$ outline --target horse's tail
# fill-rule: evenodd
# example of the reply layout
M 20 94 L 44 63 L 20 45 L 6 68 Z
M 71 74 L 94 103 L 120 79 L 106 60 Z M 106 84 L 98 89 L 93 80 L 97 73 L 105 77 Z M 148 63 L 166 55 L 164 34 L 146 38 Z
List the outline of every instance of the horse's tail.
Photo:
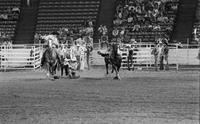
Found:
M 42 54 L 41 63 L 42 68 L 45 64 L 45 57 L 46 51 Z

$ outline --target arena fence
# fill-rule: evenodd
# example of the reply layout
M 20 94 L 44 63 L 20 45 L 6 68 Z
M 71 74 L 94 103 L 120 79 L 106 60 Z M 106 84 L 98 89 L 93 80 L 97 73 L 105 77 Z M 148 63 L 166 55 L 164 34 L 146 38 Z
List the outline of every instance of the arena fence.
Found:
M 199 56 L 200 50 L 198 45 L 178 44 L 169 44 L 169 65 L 170 69 L 178 70 L 181 69 L 200 69 L 200 63 Z M 137 47 L 138 51 L 134 51 L 133 60 L 133 64 L 135 68 L 142 69 L 150 69 L 154 68 L 154 57 L 151 53 L 152 50 L 154 46 L 154 44 L 152 43 L 145 44 L 141 43 L 136 43 L 138 44 L 123 44 L 120 46 L 126 46 Z M 101 56 L 100 57 L 97 53 L 98 50 L 105 51 L 100 48 L 100 47 L 95 49 L 96 51 L 93 52 L 93 61 L 94 59 L 93 65 L 104 65 L 104 61 Z M 127 61 L 128 49 L 125 48 L 127 47 L 122 47 L 122 67 L 123 69 L 127 69 Z
M 21 45 L 12 45 L 8 46 L 4 45 L 0 46 L 0 68 L 1 70 L 14 69 L 36 69 L 40 67 L 41 56 L 43 52 L 43 45 L 37 44 L 25 44 Z M 200 65 L 199 54 L 200 53 L 199 46 L 183 45 L 174 44 L 170 44 L 169 47 L 170 48 L 169 53 L 169 59 L 170 69 L 177 69 L 175 70 L 184 69 L 200 69 Z M 133 58 L 133 63 L 136 68 L 141 69 L 149 69 L 154 68 L 154 57 L 151 53 L 152 49 L 155 45 L 150 43 L 149 44 L 145 44 L 139 43 L 137 44 L 124 44 L 120 45 L 123 46 L 121 50 L 122 52 L 122 59 L 123 57 L 122 67 L 123 69 L 127 69 L 127 59 L 128 51 L 126 47 L 124 46 L 128 45 L 134 47 L 136 46 L 138 50 L 134 52 Z M 97 54 L 99 50 L 103 51 L 106 49 L 101 49 L 99 44 L 95 42 L 94 46 L 94 50 L 91 54 L 90 61 L 91 65 L 104 65 L 104 58 Z
M 4 70 L 11 69 L 35 69 L 40 67 L 41 51 L 41 47 L 37 45 L 12 45 L 6 46 L 8 45 L 4 45 L 0 46 L 0 69 L 6 71 Z

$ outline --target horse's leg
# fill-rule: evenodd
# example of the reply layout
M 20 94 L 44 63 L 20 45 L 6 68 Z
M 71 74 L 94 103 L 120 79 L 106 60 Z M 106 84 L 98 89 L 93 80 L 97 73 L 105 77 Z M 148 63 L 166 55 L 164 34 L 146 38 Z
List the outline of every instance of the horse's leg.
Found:
M 87 61 L 86 59 L 87 62 L 88 70 L 90 70 L 90 64 L 89 60 L 90 56 L 90 53 L 87 53 L 86 56 Z
M 52 68 L 49 63 L 48 68 L 49 76 L 47 77 L 51 78 L 52 76 Z
M 68 65 L 64 65 L 63 69 L 65 70 L 65 76 L 67 76 L 69 74 Z
M 48 63 L 46 63 L 45 67 L 46 65 L 46 72 L 47 70 L 46 74 L 49 79 L 50 75 L 50 68 Z
M 111 73 L 115 72 L 114 71 L 114 69 L 113 65 L 111 65 L 112 69 Z
M 113 78 L 119 80 L 120 78 L 119 73 L 117 69 L 116 65 L 113 65 L 113 68 L 116 74 L 117 75 Z
M 164 59 L 165 59 L 166 64 L 165 65 L 165 70 L 169 70 L 168 59 L 168 55 L 166 55 Z
M 63 76 L 64 65 L 62 64 L 60 68 L 61 68 L 61 76 Z
M 109 63 L 105 62 L 106 70 L 106 74 L 109 74 L 108 69 L 108 64 Z
M 57 65 L 57 62 L 53 67 L 53 75 L 57 74 L 56 73 Z
M 119 80 L 121 79 L 119 73 L 120 65 L 118 65 L 117 68 L 117 76 Z
M 163 70 L 164 69 L 163 60 L 163 56 L 160 56 L 160 70 Z

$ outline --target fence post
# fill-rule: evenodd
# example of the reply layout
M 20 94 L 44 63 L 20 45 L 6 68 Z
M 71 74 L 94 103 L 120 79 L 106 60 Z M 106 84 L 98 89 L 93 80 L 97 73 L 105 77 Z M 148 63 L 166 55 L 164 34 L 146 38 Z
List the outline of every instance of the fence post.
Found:
M 179 69 L 179 65 L 177 59 L 178 48 L 178 44 L 176 44 L 176 68 L 177 72 Z
M 189 39 L 187 37 L 187 65 L 189 65 Z
M 2 46 L 0 44 L 0 69 L 2 69 Z
M 36 65 L 35 56 L 35 52 L 36 54 L 35 49 L 36 51 L 35 46 L 32 46 L 33 50 L 33 62 L 34 70 L 35 70 Z

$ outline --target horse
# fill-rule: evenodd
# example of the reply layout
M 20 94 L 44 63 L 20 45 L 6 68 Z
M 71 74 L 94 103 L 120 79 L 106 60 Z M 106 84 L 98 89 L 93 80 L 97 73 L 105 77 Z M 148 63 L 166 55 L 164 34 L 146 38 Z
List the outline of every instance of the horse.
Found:
M 101 53 L 100 51 L 96 52 L 103 57 L 104 57 L 104 60 L 106 68 L 106 74 L 109 74 L 108 69 L 109 65 L 111 65 L 112 66 L 112 70 L 111 73 L 115 72 L 114 71 L 111 61 L 110 62 L 110 57 L 108 53 Z
M 56 73 L 56 69 L 58 65 L 59 63 L 59 65 L 61 64 L 61 60 L 59 55 L 56 49 L 52 47 L 48 47 L 43 54 L 41 60 L 41 66 L 47 70 L 47 77 L 48 75 L 48 78 L 50 73 L 50 77 L 51 75 L 53 80 L 57 78 L 58 77 L 54 76 Z
M 99 51 L 98 50 L 98 54 L 102 56 L 102 58 L 103 56 L 105 61 L 107 73 L 108 75 L 108 64 L 110 63 L 112 66 L 112 70 L 113 68 L 112 72 L 115 71 L 116 73 L 116 77 L 115 75 L 114 79 L 120 79 L 119 72 L 121 66 L 122 58 L 120 54 L 118 52 L 118 48 L 119 50 L 118 44 L 113 44 L 109 47 L 111 47 L 110 54 L 106 53 L 102 53 Z

